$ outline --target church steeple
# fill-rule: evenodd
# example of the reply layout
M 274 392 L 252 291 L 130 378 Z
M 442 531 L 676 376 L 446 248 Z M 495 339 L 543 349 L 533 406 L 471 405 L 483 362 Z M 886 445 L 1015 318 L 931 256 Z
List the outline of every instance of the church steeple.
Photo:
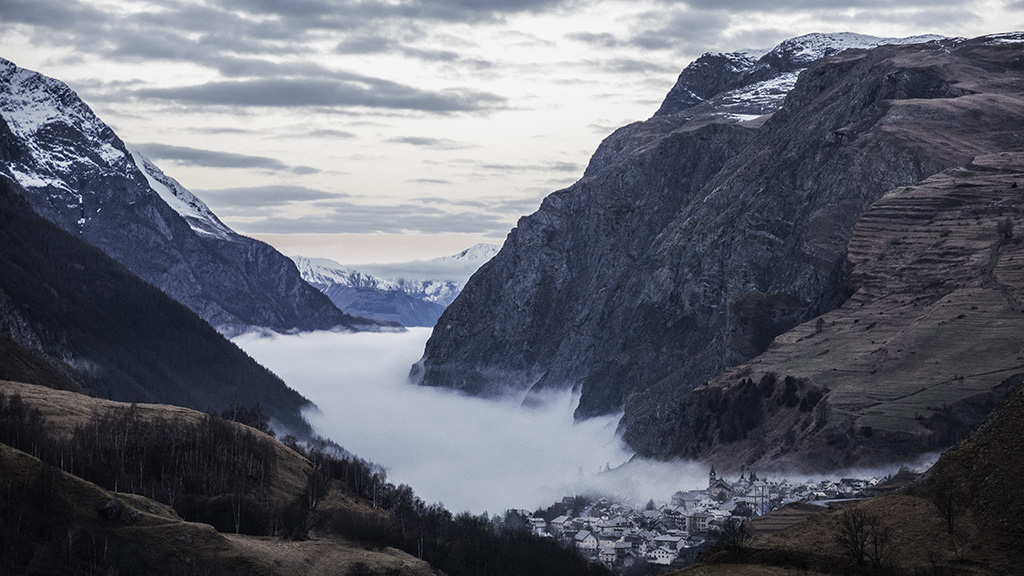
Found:
M 715 469 L 713 465 L 712 465 L 710 470 L 709 477 L 709 488 L 714 484 L 717 478 Z

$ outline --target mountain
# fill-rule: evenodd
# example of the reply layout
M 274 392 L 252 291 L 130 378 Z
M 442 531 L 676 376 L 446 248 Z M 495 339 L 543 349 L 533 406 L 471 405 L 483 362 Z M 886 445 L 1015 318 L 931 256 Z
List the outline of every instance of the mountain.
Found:
M 625 436 L 642 455 L 667 456 L 684 452 L 679 433 L 660 443 L 653 435 L 673 428 L 670 412 L 686 409 L 688 392 L 727 369 L 765 353 L 776 337 L 843 304 L 857 289 L 851 281 L 850 240 L 862 215 L 888 192 L 986 155 L 1024 147 L 1024 106 L 1019 88 L 1024 78 L 1020 33 L 972 39 L 945 39 L 916 44 L 883 43 L 871 49 L 850 49 L 807 63 L 805 44 L 844 46 L 852 36 L 815 35 L 789 40 L 755 60 L 752 54 L 699 60 L 681 74 L 678 89 L 708 78 L 718 83 L 705 91 L 687 87 L 700 101 L 680 102 L 677 88 L 655 117 L 620 128 L 601 144 L 580 181 L 547 197 L 537 212 L 521 219 L 498 254 L 478 272 L 440 319 L 412 376 L 425 385 L 451 387 L 477 394 L 522 394 L 550 388 L 575 388 L 582 391 L 577 418 L 626 410 L 621 426 Z M 757 86 L 805 66 L 791 87 L 768 99 Z M 695 409 L 694 423 L 712 418 L 717 405 Z M 916 429 L 905 420 L 888 420 L 889 430 Z M 813 387 L 827 389 L 830 381 L 814 381 L 801 391 L 801 401 Z M 927 345 L 913 349 L 918 356 L 930 353 Z M 927 295 L 934 289 L 925 285 L 914 288 Z
M 361 270 L 344 266 L 328 259 L 297 256 L 293 258 L 303 279 L 326 295 L 341 309 L 351 314 L 380 321 L 393 321 L 409 327 L 432 327 L 445 309 L 456 297 L 471 275 L 485 262 L 496 254 L 500 247 L 489 244 L 477 244 L 457 254 L 423 261 L 360 266 Z
M 0 60 L 0 172 L 18 182 L 34 210 L 43 217 L 101 249 L 136 274 L 184 304 L 227 335 L 233 335 L 255 326 L 281 331 L 293 330 L 374 328 L 376 324 L 341 313 L 328 299 L 302 281 L 292 262 L 267 244 L 236 234 L 216 218 L 205 205 L 143 157 L 130 154 L 116 134 L 64 83 Z
M 190 407 L 201 411 L 226 409 L 235 402 L 248 407 L 258 402 L 280 427 L 302 436 L 309 434 L 309 427 L 300 412 L 311 403 L 181 304 L 139 278 L 97 248 L 35 214 L 24 198 L 29 195 L 6 177 L 0 176 L 0 356 L 3 360 L 2 376 L 129 402 L 155 402 Z

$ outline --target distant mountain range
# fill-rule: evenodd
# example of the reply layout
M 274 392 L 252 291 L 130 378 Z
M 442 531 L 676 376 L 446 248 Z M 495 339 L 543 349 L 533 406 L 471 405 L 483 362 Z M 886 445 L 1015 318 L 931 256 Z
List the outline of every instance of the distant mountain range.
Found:
M 303 281 L 292 262 L 269 245 L 237 234 L 222 223 L 202 202 L 144 157 L 130 153 L 123 143 L 66 84 L 0 60 L 0 173 L 15 181 L 37 214 L 98 247 L 143 279 L 185 305 L 225 334 L 233 335 L 255 327 L 280 331 L 326 329 L 376 329 L 379 324 L 343 313 L 324 296 Z
M 351 314 L 380 321 L 393 321 L 409 327 L 432 327 L 448 305 L 454 300 L 470 277 L 478 268 L 497 253 L 499 246 L 490 244 L 477 244 L 457 254 L 428 260 L 354 267 L 344 266 L 332 260 L 320 258 L 293 257 L 303 279 L 326 295 L 340 308 Z
M 653 118 L 620 128 L 602 142 L 578 183 L 549 195 L 536 213 L 521 219 L 497 255 L 481 268 L 438 322 L 412 375 L 424 385 L 451 387 L 473 394 L 526 396 L 549 389 L 579 389 L 578 418 L 625 411 L 619 429 L 641 456 L 715 458 L 723 466 L 824 468 L 887 461 L 948 446 L 980 420 L 1023 370 L 1015 330 L 1024 283 L 1017 272 L 1019 239 L 996 230 L 1020 228 L 1024 198 L 1016 185 L 1024 142 L 1024 33 L 1011 33 L 971 39 L 923 37 L 895 40 L 848 34 L 816 34 L 789 39 L 768 52 L 707 53 L 685 68 Z

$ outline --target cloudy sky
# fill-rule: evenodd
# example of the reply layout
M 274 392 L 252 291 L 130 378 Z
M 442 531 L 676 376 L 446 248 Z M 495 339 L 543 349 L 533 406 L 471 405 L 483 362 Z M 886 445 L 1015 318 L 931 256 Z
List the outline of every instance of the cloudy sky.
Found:
M 287 253 L 330 257 L 345 263 L 407 260 L 453 253 L 478 241 L 500 242 L 519 216 L 533 212 L 545 194 L 575 182 L 599 142 L 616 127 L 651 116 L 683 67 L 704 52 L 770 47 L 786 38 L 810 32 L 851 31 L 887 37 L 931 33 L 964 37 L 1024 29 L 1024 0 L 780 0 L 770 3 L 750 0 L 20 0 L 0 1 L 0 57 L 67 82 L 132 147 L 141 151 L 203 199 L 235 230 L 270 241 Z

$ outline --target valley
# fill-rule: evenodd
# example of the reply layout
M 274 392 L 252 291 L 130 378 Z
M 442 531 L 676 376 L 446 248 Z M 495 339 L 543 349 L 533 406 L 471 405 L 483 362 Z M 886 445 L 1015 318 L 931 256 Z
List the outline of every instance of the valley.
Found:
M 1023 471 L 1024 325 L 1024 32 L 964 38 L 932 35 L 886 38 L 849 33 L 804 33 L 765 49 L 706 53 L 686 65 L 652 117 L 617 128 L 601 142 L 578 181 L 544 196 L 535 212 L 520 218 L 502 244 L 477 244 L 449 257 L 351 267 L 323 257 L 288 256 L 224 223 L 308 231 L 385 213 L 430 227 L 445 206 L 459 206 L 460 230 L 495 221 L 479 214 L 491 200 L 386 196 L 372 207 L 363 193 L 301 186 L 303 176 L 346 179 L 345 161 L 322 167 L 150 142 L 148 151 L 220 164 L 240 184 L 210 192 L 227 206 L 226 218 L 118 136 L 68 84 L 0 59 L 0 572 L 15 574 L 292 574 L 496 576 L 697 574 L 994 575 L 1020 572 L 1024 512 L 1011 494 Z M 405 136 L 390 143 L 475 154 L 454 140 Z M 405 185 L 445 187 L 446 180 L 420 176 Z M 546 158 L 544 170 L 576 170 L 571 163 Z M 496 204 L 515 211 L 536 202 L 505 199 Z M 468 162 L 455 158 L 468 181 L 480 178 Z M 273 185 L 253 185 L 271 172 L 283 178 Z M 526 168 L 489 164 L 511 175 Z

